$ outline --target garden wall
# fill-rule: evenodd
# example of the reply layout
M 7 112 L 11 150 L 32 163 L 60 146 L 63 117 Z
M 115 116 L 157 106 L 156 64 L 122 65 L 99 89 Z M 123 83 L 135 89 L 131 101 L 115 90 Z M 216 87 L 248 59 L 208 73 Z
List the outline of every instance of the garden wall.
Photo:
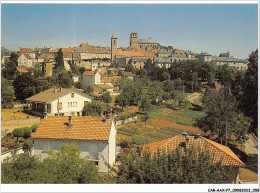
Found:
M 2 161 L 6 158 L 10 156 L 11 158 L 13 150 L 11 150 L 5 153 L 1 153 L 1 161 Z M 18 148 L 17 153 L 18 154 L 24 153 L 23 149 L 22 148 Z
M 137 120 L 137 116 L 134 116 L 123 120 L 119 120 L 115 122 L 117 126 L 118 125 L 119 125 L 127 123 L 132 121 Z

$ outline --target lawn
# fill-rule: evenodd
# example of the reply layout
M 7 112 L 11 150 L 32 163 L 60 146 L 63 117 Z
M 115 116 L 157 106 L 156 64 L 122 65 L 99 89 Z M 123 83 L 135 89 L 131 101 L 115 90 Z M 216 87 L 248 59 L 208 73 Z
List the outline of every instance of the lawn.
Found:
M 35 118 L 35 116 L 32 116 L 28 114 L 22 112 L 22 108 L 15 108 L 11 109 L 1 109 L 1 120 L 8 120 L 23 119 L 27 119 L 28 117 L 31 118 Z

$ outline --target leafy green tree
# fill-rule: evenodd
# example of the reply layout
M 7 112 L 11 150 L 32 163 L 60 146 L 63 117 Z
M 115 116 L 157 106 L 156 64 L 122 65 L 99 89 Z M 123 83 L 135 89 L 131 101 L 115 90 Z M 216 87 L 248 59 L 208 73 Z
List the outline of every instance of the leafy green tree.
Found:
M 145 122 L 145 128 L 146 126 L 147 121 L 149 118 L 149 114 L 146 112 L 141 118 L 141 120 Z
M 10 61 L 14 62 L 16 65 L 17 67 L 18 65 L 18 55 L 15 53 L 11 53 Z
M 31 74 L 36 78 L 42 75 L 42 71 L 41 66 L 39 63 L 36 63 L 34 66 L 34 67 L 29 68 L 29 70 L 30 74 Z
M 86 86 L 84 90 L 84 94 L 85 93 L 89 95 L 92 95 L 94 90 L 95 89 L 91 86 Z
M 223 85 L 228 88 L 230 88 L 233 81 L 234 83 L 235 79 L 235 75 L 237 70 L 230 67 L 226 64 L 225 64 L 221 66 L 219 66 L 217 67 L 216 78 L 218 78 L 221 83 L 221 85 Z
M 32 129 L 29 127 L 25 127 L 23 128 L 24 132 L 23 137 L 26 139 L 30 137 L 31 137 Z
M 58 76 L 57 83 L 62 87 L 66 88 L 70 88 L 73 84 L 74 83 L 73 79 L 70 74 L 65 72 L 64 70 L 63 72 L 59 73 Z
M 148 93 L 151 100 L 152 105 L 153 104 L 157 104 L 157 101 L 161 101 L 162 100 L 162 96 L 164 93 L 163 87 L 163 83 L 156 81 L 155 81 L 149 86 L 148 91 Z
M 12 90 L 10 88 L 10 86 L 9 86 L 7 81 L 2 77 L 1 80 L 1 92 L 2 104 L 2 108 L 12 108 L 13 104 L 13 95 L 14 97 Z
M 39 81 L 27 73 L 26 74 L 22 74 L 17 76 L 14 81 L 13 83 L 14 87 L 15 95 L 18 100 L 23 100 L 38 93 L 40 90 L 40 88 Z
M 23 148 L 24 153 L 31 155 L 32 150 L 33 146 L 33 141 L 31 140 L 25 140 L 22 148 Z
M 24 135 L 24 129 L 22 128 L 15 128 L 12 133 L 14 137 L 17 137 L 17 142 L 18 140 L 19 137 L 23 137 Z
M 203 81 L 207 81 L 209 83 L 207 84 L 212 84 L 215 78 L 217 69 L 217 65 L 213 62 L 203 62 L 201 65 L 198 75 L 198 77 L 202 79 Z
M 134 72 L 134 68 L 132 64 L 127 64 L 125 67 L 125 71 L 128 72 Z
M 17 65 L 16 63 L 12 61 L 8 61 L 6 65 L 5 64 L 5 68 L 2 70 L 2 74 L 5 79 L 12 80 L 14 79 L 17 71 Z
M 81 75 L 87 70 L 83 67 L 80 67 L 79 70 L 79 71 Z
M 252 118 L 253 120 L 252 124 L 251 125 L 251 130 L 255 132 L 255 134 L 258 134 L 258 48 L 257 50 L 251 53 L 249 57 L 248 69 L 246 70 L 244 78 L 244 90 L 241 102 L 245 115 Z
M 222 89 L 218 92 L 207 92 L 204 96 L 202 100 L 203 104 L 203 110 L 207 115 L 198 120 L 198 124 L 204 132 L 210 131 L 212 135 L 216 134 L 219 138 L 221 145 L 225 139 L 225 145 L 227 145 L 227 137 L 231 135 L 236 136 L 237 140 L 243 143 L 247 138 L 246 134 L 248 133 L 248 129 L 250 124 L 250 120 L 245 117 L 243 113 L 238 110 L 238 104 L 233 95 L 232 96 L 229 89 Z
M 1 167 L 1 182 L 5 184 L 37 184 L 41 183 L 48 184 L 66 184 L 70 183 L 72 184 L 85 183 L 101 183 L 98 173 L 98 169 L 93 162 L 90 162 L 85 159 L 80 157 L 80 152 L 78 147 L 72 147 L 68 145 L 62 144 L 59 152 L 50 152 L 49 151 L 50 155 L 42 161 L 36 156 L 32 156 L 28 153 L 24 154 L 20 154 L 16 156 L 7 158 L 2 162 Z
M 132 151 L 129 153 L 125 153 L 123 152 L 119 154 L 119 163 L 118 167 L 115 171 L 117 175 L 116 179 L 117 183 L 144 184 L 211 184 L 230 183 L 230 177 L 233 173 L 231 169 L 220 165 L 222 163 L 214 163 L 212 158 L 208 156 L 208 152 L 199 149 L 191 148 L 187 150 L 182 151 L 180 147 L 175 151 L 168 151 L 167 154 L 164 152 L 158 152 L 151 154 L 148 150 L 144 150 L 141 157 L 136 151 Z
M 151 111 L 151 106 L 152 108 L 150 100 L 147 96 L 148 95 L 144 95 L 141 100 L 140 103 L 139 107 L 139 111 L 142 112 L 147 113 L 150 109 Z
M 116 98 L 115 103 L 119 104 L 122 108 L 122 111 L 128 104 L 129 106 L 129 100 L 127 95 L 123 93 L 122 93 L 116 96 Z
M 109 103 L 112 102 L 112 98 L 110 94 L 110 92 L 106 91 L 108 92 L 104 92 L 101 96 L 101 98 L 105 103 Z
M 55 58 L 56 64 L 55 65 L 55 69 L 57 72 L 61 70 L 64 70 L 64 66 L 63 53 L 61 47 L 58 52 L 56 57 Z
M 105 108 L 104 105 L 103 105 L 97 101 L 92 101 L 88 103 L 87 103 L 85 107 L 83 108 L 82 113 L 83 116 L 101 116 L 101 115 L 103 112 Z
M 80 89 L 84 89 L 85 88 L 84 84 L 82 80 L 80 80 L 74 84 L 76 88 Z

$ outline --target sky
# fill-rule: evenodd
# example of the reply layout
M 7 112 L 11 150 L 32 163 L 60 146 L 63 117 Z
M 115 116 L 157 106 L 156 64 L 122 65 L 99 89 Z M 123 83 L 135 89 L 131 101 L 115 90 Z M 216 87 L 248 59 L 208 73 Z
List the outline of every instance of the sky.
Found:
M 160 45 L 167 46 L 172 46 L 179 49 L 190 50 L 197 53 L 204 51 L 214 55 L 229 51 L 234 57 L 243 58 L 247 58 L 250 53 L 258 47 L 258 9 L 257 4 L 58 4 L 1 4 L 1 45 L 10 50 L 19 50 L 19 47 L 25 47 L 32 48 L 45 46 L 55 48 L 79 46 L 81 42 L 102 46 L 110 46 L 110 39 L 113 33 L 116 33 L 118 40 L 118 47 L 124 46 L 125 47 L 129 46 L 130 33 L 134 31 L 138 32 L 138 38 L 144 38 L 153 37 Z

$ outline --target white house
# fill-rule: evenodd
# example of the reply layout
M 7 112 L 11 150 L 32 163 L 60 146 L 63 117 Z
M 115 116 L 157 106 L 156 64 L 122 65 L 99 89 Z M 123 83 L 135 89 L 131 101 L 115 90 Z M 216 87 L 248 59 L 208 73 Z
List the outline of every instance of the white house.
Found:
M 101 84 L 101 74 L 99 72 L 95 71 L 85 71 L 83 74 L 83 81 L 85 86 L 91 86 L 97 84 Z
M 26 53 L 22 53 L 18 58 L 18 66 L 25 66 L 29 68 L 29 67 L 33 67 L 37 61 L 37 60 L 36 58 L 32 58 Z
M 106 163 L 113 165 L 115 161 L 116 155 L 116 129 L 114 121 L 109 118 L 101 117 L 79 116 L 81 117 L 62 116 L 64 117 L 49 117 L 42 120 L 33 138 L 34 140 L 34 155 L 41 155 L 42 158 L 47 158 L 49 150 L 59 150 L 62 143 L 68 144 L 72 146 L 78 146 L 80 150 L 80 156 L 90 161 L 93 161 L 98 167 L 100 172 L 108 172 L 109 170 Z
M 76 116 L 80 116 L 83 109 L 86 104 L 92 100 L 89 96 L 84 94 L 73 88 L 58 88 L 54 87 L 26 99 L 27 103 L 30 103 L 32 112 L 39 115 L 43 115 L 43 111 L 47 113 L 47 115 Z

